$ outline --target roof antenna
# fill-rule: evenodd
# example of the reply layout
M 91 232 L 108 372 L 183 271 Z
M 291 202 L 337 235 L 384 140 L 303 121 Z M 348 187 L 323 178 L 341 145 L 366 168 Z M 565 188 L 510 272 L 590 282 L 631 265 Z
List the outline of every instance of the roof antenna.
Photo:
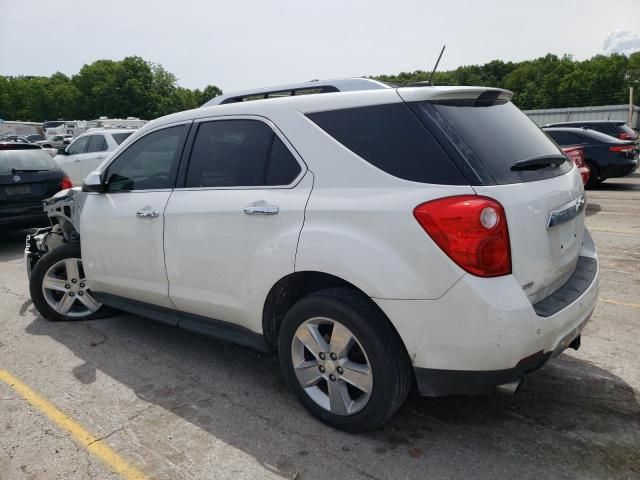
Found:
M 432 80 L 439 64 L 446 47 L 444 44 L 443 46 L 437 60 L 429 77 L 427 81 L 414 82 L 404 85 L 408 87 L 427 86 L 433 86 Z

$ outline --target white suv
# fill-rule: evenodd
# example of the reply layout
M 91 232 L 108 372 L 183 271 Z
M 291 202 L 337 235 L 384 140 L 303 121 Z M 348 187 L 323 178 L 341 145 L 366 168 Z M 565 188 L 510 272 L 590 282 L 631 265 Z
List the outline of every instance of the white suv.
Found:
M 510 91 L 478 87 L 418 87 L 300 96 L 220 105 L 178 113 L 151 122 L 135 133 L 77 189 L 59 194 L 45 205 L 56 226 L 28 237 L 26 254 L 32 300 L 42 316 L 52 320 L 87 319 L 106 315 L 112 307 L 197 332 L 265 350 L 278 350 L 285 378 L 304 406 L 324 421 L 339 428 L 354 430 L 378 426 L 398 409 L 414 384 L 423 395 L 473 394 L 516 389 L 523 377 L 569 346 L 578 348 L 581 331 L 595 308 L 598 285 L 598 265 L 594 244 L 584 225 L 584 192 L 579 172 L 550 139 L 510 102 Z
M 79 136 L 64 150 L 53 158 L 70 177 L 74 186 L 80 186 L 86 175 L 96 169 L 101 162 L 107 157 L 108 153 L 114 150 L 127 138 L 133 133 L 133 130 L 128 129 L 105 129 L 101 130 L 92 130 Z

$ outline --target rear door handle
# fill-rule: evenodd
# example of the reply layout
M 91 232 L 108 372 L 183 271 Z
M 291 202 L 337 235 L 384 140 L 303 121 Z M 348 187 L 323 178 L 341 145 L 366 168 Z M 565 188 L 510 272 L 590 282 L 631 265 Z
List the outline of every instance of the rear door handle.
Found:
M 244 207 L 244 213 L 248 215 L 274 215 L 279 213 L 279 206 L 269 204 L 265 201 L 259 201 L 250 204 Z
M 159 210 L 140 210 L 136 212 L 136 216 L 139 218 L 155 218 L 159 216 Z

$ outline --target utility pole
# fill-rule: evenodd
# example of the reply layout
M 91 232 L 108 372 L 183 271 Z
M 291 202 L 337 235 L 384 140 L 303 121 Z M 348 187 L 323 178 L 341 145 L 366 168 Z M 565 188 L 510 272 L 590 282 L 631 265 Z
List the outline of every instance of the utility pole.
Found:
M 634 108 L 633 101 L 633 87 L 630 87 L 629 92 L 629 99 L 628 114 L 627 125 L 634 125 L 632 124 L 633 118 L 633 106 Z

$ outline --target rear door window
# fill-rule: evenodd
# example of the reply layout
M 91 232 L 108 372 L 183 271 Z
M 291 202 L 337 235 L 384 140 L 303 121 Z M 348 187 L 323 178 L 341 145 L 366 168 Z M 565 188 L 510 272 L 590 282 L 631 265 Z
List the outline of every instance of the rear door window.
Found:
M 239 187 L 284 186 L 291 184 L 301 172 L 301 166 L 282 141 L 269 126 L 262 122 L 254 120 L 220 120 L 201 124 L 196 136 L 190 158 L 186 181 L 186 188 L 211 187 Z
M 360 157 L 388 174 L 407 180 L 425 183 L 457 185 L 468 183 L 447 154 L 433 136 L 404 103 L 389 104 L 310 113 L 306 116 L 344 146 Z
M 454 146 L 456 151 L 477 174 L 481 184 L 509 184 L 540 180 L 561 175 L 571 170 L 571 163 L 565 160 L 558 148 L 539 127 L 512 103 L 488 95 L 477 99 L 415 102 L 411 104 L 417 114 L 424 120 L 426 124 L 435 128 Z M 559 159 L 561 163 L 533 169 L 521 170 L 512 169 L 516 162 L 547 157 Z
M 108 147 L 104 135 L 93 135 L 88 138 L 90 138 L 87 150 L 88 153 L 106 151 Z

